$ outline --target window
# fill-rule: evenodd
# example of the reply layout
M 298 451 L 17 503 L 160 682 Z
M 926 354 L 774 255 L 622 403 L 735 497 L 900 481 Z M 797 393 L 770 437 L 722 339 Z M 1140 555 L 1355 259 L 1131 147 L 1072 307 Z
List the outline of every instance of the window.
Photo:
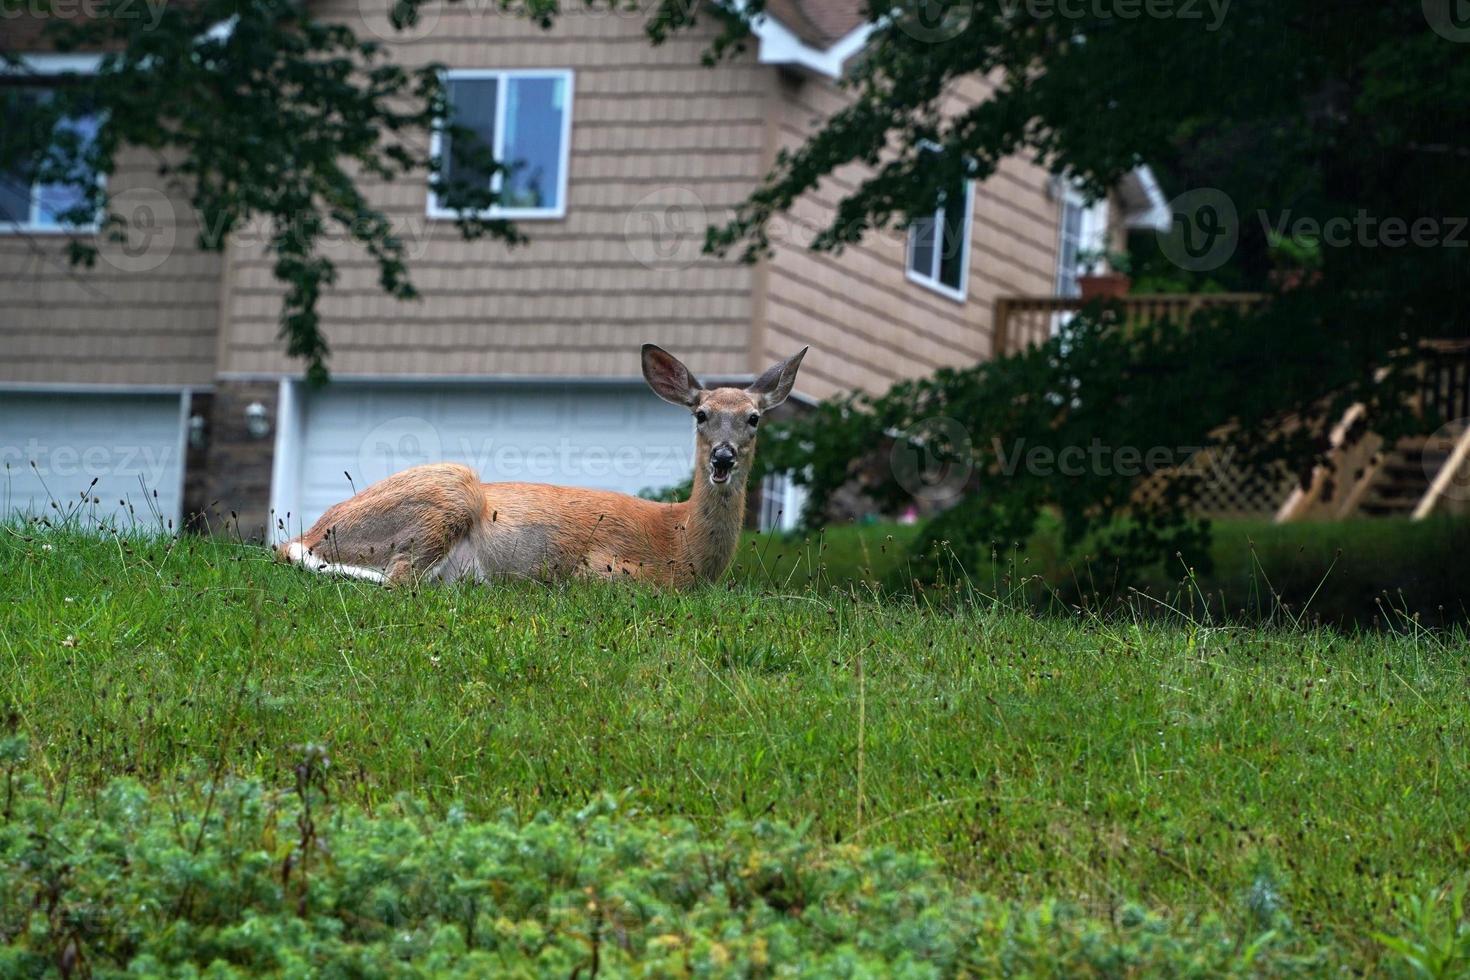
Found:
M 88 183 L 100 179 L 78 162 L 96 138 L 100 120 L 98 113 L 84 111 L 57 119 L 42 112 L 54 99 L 55 89 L 44 84 L 31 84 L 29 76 L 24 83 L 0 89 L 0 159 L 10 162 L 0 174 L 0 230 L 55 231 L 95 228 L 95 220 L 78 223 L 74 212 L 85 203 Z M 21 71 L 30 76 L 44 76 L 96 66 L 82 55 L 27 59 Z M 24 118 L 33 125 L 17 125 Z M 39 169 L 33 162 L 40 158 Z
M 1078 279 L 1096 259 L 1106 243 L 1108 204 L 1105 198 L 1089 204 L 1079 191 L 1069 187 L 1065 193 L 1061 222 L 1056 291 L 1060 297 L 1076 297 L 1081 295 Z
M 973 192 L 971 181 L 965 181 L 963 186 L 942 195 L 940 205 L 933 215 L 916 220 L 911 226 L 908 245 L 907 277 L 962 303 L 967 297 L 967 278 Z M 950 201 L 963 201 L 957 208 Z
M 497 204 L 479 212 L 482 216 L 524 219 L 563 217 L 565 210 L 573 76 L 571 71 L 516 70 L 512 71 L 452 70 L 446 76 L 450 122 L 467 145 L 454 146 L 450 131 L 436 133 L 433 152 L 443 160 L 440 193 L 431 192 L 428 212 L 431 217 L 457 217 L 457 203 L 473 206 L 468 192 L 492 192 L 500 195 Z
M 767 475 L 761 483 L 760 496 L 759 528 L 764 531 L 791 531 L 799 526 L 807 497 L 807 486 L 795 484 L 788 473 L 773 473 Z

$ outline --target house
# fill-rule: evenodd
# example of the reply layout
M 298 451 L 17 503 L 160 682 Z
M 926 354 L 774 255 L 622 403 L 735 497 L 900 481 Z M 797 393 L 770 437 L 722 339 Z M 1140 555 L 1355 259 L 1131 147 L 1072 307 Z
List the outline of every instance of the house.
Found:
M 573 7 L 548 33 L 487 3 L 429 5 L 419 26 L 401 35 L 388 28 L 389 0 L 319 0 L 320 15 L 384 37 L 404 64 L 444 63 L 458 119 L 524 165 L 512 176 L 506 210 L 532 239 L 527 247 L 463 241 L 422 179 L 370 186 L 406 241 L 421 300 L 404 304 L 380 293 L 373 264 L 348 241 L 337 246 L 340 281 L 321 306 L 334 380 L 321 390 L 306 386 L 277 339 L 281 294 L 257 228 L 234 235 L 221 253 L 197 247 L 198 223 L 183 194 L 158 182 L 142 154 L 128 156 L 110 181 L 116 209 L 135 226 L 127 248 L 105 243 L 95 269 L 69 269 L 61 251 L 68 229 L 56 226 L 68 190 L 10 179 L 0 196 L 0 501 L 5 510 L 65 510 L 84 500 L 92 513 L 180 523 L 202 510 L 247 536 L 308 525 L 330 504 L 403 467 L 440 458 L 470 463 L 488 480 L 537 480 L 633 491 L 677 484 L 691 472 L 690 420 L 646 392 L 639 375 L 638 347 L 652 341 L 682 356 L 704 379 L 749 379 L 775 359 L 810 344 L 796 397 L 809 403 L 848 389 L 881 390 L 898 380 L 993 356 L 996 298 L 1074 290 L 1078 255 L 1132 223 L 1157 221 L 1163 201 L 1145 171 L 1134 175 L 1108 200 L 1089 206 L 1039 166 L 1017 157 L 967 191 L 962 210 L 867 240 L 834 257 L 804 247 L 861 175 L 842 171 L 804 199 L 775 234 L 775 255 L 754 266 L 701 256 L 702 230 L 751 192 L 783 146 L 794 146 L 845 98 L 834 82 L 866 36 L 855 2 L 788 0 L 774 4 L 745 54 L 709 69 L 698 58 L 716 28 L 708 23 L 652 48 L 637 13 Z M 45 74 L 95 67 L 96 58 L 37 54 L 27 84 L 44 92 Z M 789 488 L 768 487 L 765 522 L 796 514 Z M 957 109 L 985 97 L 988 83 L 974 78 L 953 95 Z

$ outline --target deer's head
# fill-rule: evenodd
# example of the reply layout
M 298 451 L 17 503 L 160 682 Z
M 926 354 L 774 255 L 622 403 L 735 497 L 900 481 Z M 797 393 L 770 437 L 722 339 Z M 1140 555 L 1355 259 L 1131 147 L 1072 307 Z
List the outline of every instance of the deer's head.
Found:
M 775 364 L 747 388 L 725 387 L 705 389 L 682 362 L 655 345 L 646 343 L 642 349 L 642 369 L 646 382 L 660 398 L 689 410 L 694 417 L 696 429 L 696 480 L 702 473 L 716 489 L 741 486 L 749 469 L 759 425 L 764 413 L 785 401 L 792 390 L 806 348 L 784 361 Z

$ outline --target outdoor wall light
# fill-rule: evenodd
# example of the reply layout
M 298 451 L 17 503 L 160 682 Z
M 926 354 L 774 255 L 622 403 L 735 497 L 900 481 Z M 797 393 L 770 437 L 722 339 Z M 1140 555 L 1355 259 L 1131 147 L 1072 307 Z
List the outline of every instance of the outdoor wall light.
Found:
M 206 418 L 201 414 L 192 414 L 188 421 L 188 443 L 191 448 L 199 449 L 204 447 L 206 443 Z
M 267 409 L 261 402 L 257 401 L 247 406 L 244 412 L 247 432 L 253 439 L 264 439 L 271 432 L 271 423 Z

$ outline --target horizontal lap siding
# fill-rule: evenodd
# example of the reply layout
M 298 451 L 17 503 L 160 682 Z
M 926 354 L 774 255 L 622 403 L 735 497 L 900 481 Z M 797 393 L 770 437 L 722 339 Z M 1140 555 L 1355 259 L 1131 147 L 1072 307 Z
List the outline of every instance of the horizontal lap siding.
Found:
M 131 201 L 148 202 L 156 236 L 136 260 L 119 255 L 117 245 L 100 240 L 101 254 L 92 268 L 70 266 L 66 256 L 67 235 L 0 231 L 0 381 L 28 383 L 187 385 L 209 383 L 214 375 L 220 292 L 221 257 L 197 247 L 198 228 L 185 196 L 156 176 L 157 160 L 141 152 L 123 152 L 109 184 L 120 214 L 129 215 Z M 167 207 L 151 207 L 154 191 L 168 200 Z M 147 268 L 155 254 L 166 257 L 153 268 Z
M 839 254 L 813 253 L 805 246 L 834 219 L 839 200 L 856 191 L 869 172 L 856 166 L 842 167 L 799 201 L 789 217 L 774 228 L 775 255 L 770 260 L 760 355 L 767 359 L 788 354 L 791 348 L 810 343 L 813 349 L 803 366 L 802 391 L 821 398 L 855 388 L 879 393 L 898 380 L 932 373 L 936 368 L 972 364 L 991 355 L 992 302 L 998 295 L 1051 293 L 1055 272 L 1059 208 L 1047 193 L 1048 175 L 1042 167 L 1012 157 L 974 191 L 967 301 L 960 303 L 906 279 L 905 270 L 907 235 L 901 228 L 872 231 Z M 824 81 L 783 81 L 783 112 L 777 137 L 781 146 L 794 149 L 825 118 L 844 105 L 845 95 Z M 961 111 L 985 96 L 988 86 L 969 81 L 949 101 L 946 112 Z
M 685 268 L 650 268 L 639 261 L 649 195 L 693 195 L 712 223 L 752 190 L 762 171 L 766 72 L 749 57 L 708 70 L 698 63 L 714 24 L 653 48 L 643 33 L 644 17 L 567 11 L 549 33 L 472 1 L 426 9 L 425 36 L 393 41 L 394 59 L 407 66 L 436 62 L 455 68 L 572 68 L 575 72 L 566 218 L 518 222 L 530 243 L 513 248 L 487 240 L 465 242 L 451 222 L 427 219 L 424 178 L 362 184 L 408 245 L 410 275 L 422 298 L 402 303 L 382 295 L 373 263 L 355 246 L 341 242 L 331 249 L 340 278 L 319 306 L 335 372 L 345 375 L 510 375 L 637 376 L 640 344 L 654 341 L 684 356 L 699 373 L 715 376 L 749 372 L 753 270 L 734 261 L 698 258 Z M 231 248 L 227 338 L 221 370 L 242 373 L 292 371 L 276 340 L 281 292 L 258 234 Z M 365 34 L 384 30 L 387 3 L 373 0 L 362 13 L 356 4 L 333 2 L 316 8 Z

